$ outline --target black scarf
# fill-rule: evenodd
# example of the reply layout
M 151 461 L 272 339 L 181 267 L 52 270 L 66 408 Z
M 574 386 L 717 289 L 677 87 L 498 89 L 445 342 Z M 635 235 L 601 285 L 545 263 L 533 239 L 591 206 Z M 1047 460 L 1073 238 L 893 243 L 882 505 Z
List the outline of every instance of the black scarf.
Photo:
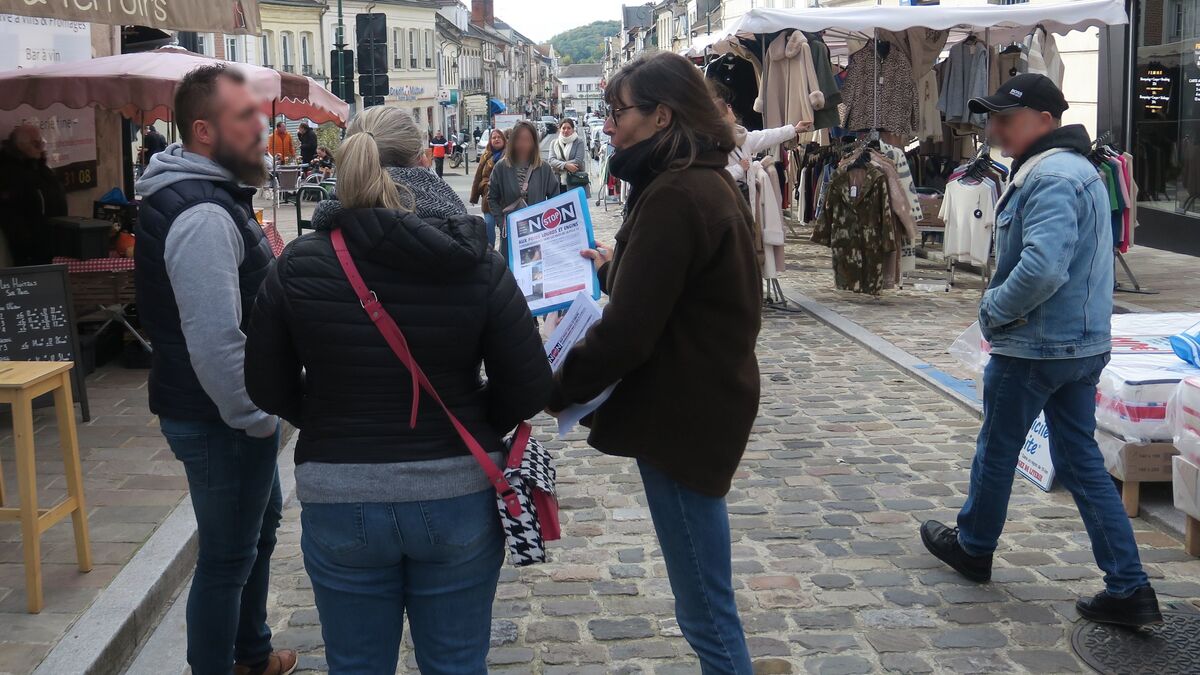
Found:
M 616 152 L 609 160 L 609 170 L 612 175 L 630 184 L 630 192 L 627 200 L 626 211 L 631 209 L 646 186 L 665 169 L 654 153 L 658 140 L 657 134 L 647 139 Z
M 1061 127 L 1046 134 L 1033 143 L 1024 153 L 1013 162 L 1010 175 L 1015 175 L 1026 161 L 1036 155 L 1055 148 L 1066 148 L 1086 156 L 1090 153 L 1091 143 L 1087 131 L 1082 125 L 1075 124 Z

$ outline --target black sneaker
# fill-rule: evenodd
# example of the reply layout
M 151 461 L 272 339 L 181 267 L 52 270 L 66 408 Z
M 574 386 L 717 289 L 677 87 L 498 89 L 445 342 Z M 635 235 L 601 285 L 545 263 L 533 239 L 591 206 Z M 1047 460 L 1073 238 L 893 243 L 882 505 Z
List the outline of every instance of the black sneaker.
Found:
M 1113 624 L 1131 627 L 1140 627 L 1162 623 L 1163 619 L 1155 593 L 1151 586 L 1147 585 L 1137 589 L 1134 593 L 1125 598 L 1116 598 L 1104 590 L 1091 598 L 1082 598 L 1076 601 L 1076 609 L 1082 617 L 1093 622 Z
M 938 521 L 930 520 L 923 523 L 920 529 L 922 541 L 929 552 L 969 580 L 981 583 L 991 581 L 992 555 L 974 556 L 967 554 L 958 542 L 958 527 L 950 528 Z

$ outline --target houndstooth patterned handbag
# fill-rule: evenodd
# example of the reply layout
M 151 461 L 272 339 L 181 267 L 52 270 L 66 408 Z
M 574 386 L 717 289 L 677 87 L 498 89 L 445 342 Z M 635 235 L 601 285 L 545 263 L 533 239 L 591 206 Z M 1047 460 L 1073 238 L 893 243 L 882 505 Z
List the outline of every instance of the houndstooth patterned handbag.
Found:
M 523 422 L 506 442 L 510 450 L 504 476 L 512 490 L 518 497 L 522 512 L 515 516 L 510 513 L 502 495 L 498 493 L 497 498 L 502 523 L 505 530 L 510 562 L 516 566 L 524 566 L 547 561 L 545 542 L 559 539 L 561 535 L 555 491 L 556 474 L 550 454 L 537 440 L 531 437 L 531 426 Z
M 509 450 L 506 468 L 501 472 L 478 442 L 445 404 L 417 363 L 402 332 L 371 290 L 366 286 L 349 253 L 340 228 L 330 232 L 333 247 L 345 274 L 365 311 L 396 355 L 412 375 L 413 401 L 410 420 L 411 428 L 416 425 L 420 394 L 423 389 L 444 411 L 461 439 L 484 471 L 496 492 L 501 522 L 505 531 L 510 562 L 518 567 L 547 561 L 545 542 L 559 539 L 561 535 L 557 502 L 554 491 L 556 475 L 550 455 L 539 442 L 531 437 L 532 427 L 526 422 L 522 422 L 512 436 L 505 441 Z

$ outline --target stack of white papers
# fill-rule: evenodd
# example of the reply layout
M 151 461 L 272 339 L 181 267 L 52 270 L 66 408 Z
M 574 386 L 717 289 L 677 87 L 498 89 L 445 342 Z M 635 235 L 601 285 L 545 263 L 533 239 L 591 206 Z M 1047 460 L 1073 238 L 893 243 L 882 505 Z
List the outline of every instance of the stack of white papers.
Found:
M 601 308 L 588 294 L 580 292 L 576 297 L 565 314 L 559 322 L 545 345 L 545 349 L 553 371 L 558 371 L 570 350 L 587 332 L 590 326 L 601 318 Z M 557 414 L 560 438 L 572 431 L 582 418 L 596 410 L 609 396 L 617 384 L 613 384 L 596 397 L 588 402 L 570 406 Z

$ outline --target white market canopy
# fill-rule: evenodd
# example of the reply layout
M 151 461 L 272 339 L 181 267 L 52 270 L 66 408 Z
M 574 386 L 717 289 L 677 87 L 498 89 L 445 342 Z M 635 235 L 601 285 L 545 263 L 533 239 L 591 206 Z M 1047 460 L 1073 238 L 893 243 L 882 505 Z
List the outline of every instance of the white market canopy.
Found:
M 913 28 L 952 29 L 951 44 L 971 33 L 994 44 L 1003 44 L 1021 40 L 1039 25 L 1049 32 L 1060 34 L 1093 27 L 1128 24 L 1124 0 L 1080 0 L 1075 2 L 1027 3 L 1012 5 L 943 6 L 864 6 L 796 9 L 753 8 L 725 30 L 695 37 L 690 53 L 698 57 L 709 45 L 719 54 L 731 38 L 773 33 L 789 29 L 811 32 L 834 31 L 842 34 L 870 36 L 875 29 L 901 31 Z

